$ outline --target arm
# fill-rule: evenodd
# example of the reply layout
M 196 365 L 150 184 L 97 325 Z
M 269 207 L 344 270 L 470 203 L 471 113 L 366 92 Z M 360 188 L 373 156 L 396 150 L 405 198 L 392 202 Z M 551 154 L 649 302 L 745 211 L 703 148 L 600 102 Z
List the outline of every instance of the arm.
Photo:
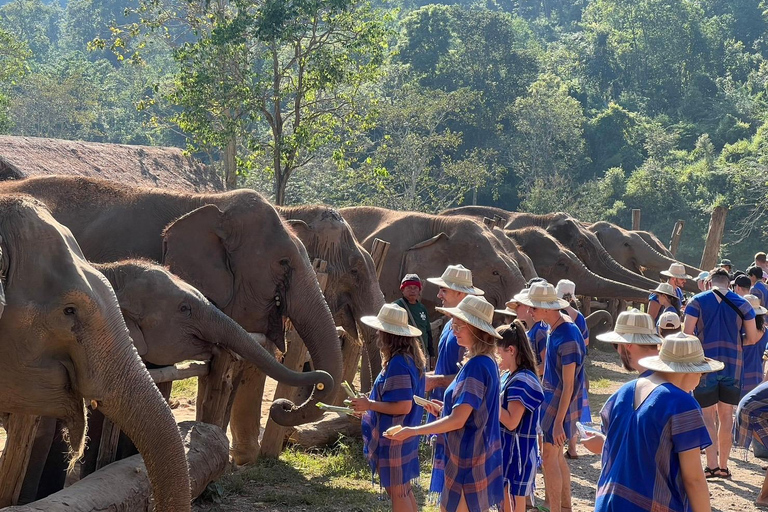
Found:
M 507 429 L 512 430 L 516 429 L 520 422 L 526 410 L 526 409 L 520 401 L 516 400 L 508 401 L 507 407 L 500 407 L 500 421 Z
M 460 429 L 465 425 L 472 411 L 472 406 L 468 404 L 461 404 L 453 408 L 450 415 L 439 419 L 433 422 L 415 427 L 405 427 L 401 430 L 391 437 L 391 439 L 401 441 L 417 435 L 421 435 L 440 434 Z
M 690 335 L 694 335 L 695 328 L 697 320 L 697 317 L 691 316 L 690 314 L 686 314 L 683 329 L 683 333 Z
M 575 376 L 576 363 L 571 363 L 563 366 L 562 370 L 563 388 L 560 401 L 559 401 L 554 424 L 553 437 L 556 445 L 560 446 L 564 445 L 566 438 L 564 430 L 564 420 L 570 404 L 573 393 Z
M 702 468 L 701 463 L 700 448 L 696 448 L 678 453 L 683 484 L 693 512 L 711 512 L 710 497 L 707 483 Z
M 412 400 L 392 402 L 373 401 L 366 397 L 359 398 L 351 399 L 351 407 L 357 412 L 363 412 L 369 410 L 380 413 L 395 416 L 408 414 L 411 410 L 413 404 Z
M 432 372 L 427 372 L 426 377 L 426 391 L 430 391 L 436 388 L 449 386 L 454 379 L 457 374 L 449 375 L 437 375 Z
M 655 320 L 657 317 L 659 313 L 661 306 L 660 302 L 658 302 L 654 300 L 649 300 L 648 307 L 648 314 Z
M 757 344 L 760 340 L 762 336 L 762 332 L 759 332 L 756 327 L 755 319 L 751 319 L 749 320 L 745 320 L 743 324 L 746 336 L 743 342 L 743 346 L 749 346 Z
M 603 449 L 605 441 L 605 435 L 601 434 L 596 434 L 592 436 L 581 440 L 581 444 L 591 452 L 595 454 L 602 454 Z
M 540 356 L 541 364 L 537 365 L 537 373 L 540 377 L 543 376 L 545 368 L 546 358 L 546 348 L 541 351 Z

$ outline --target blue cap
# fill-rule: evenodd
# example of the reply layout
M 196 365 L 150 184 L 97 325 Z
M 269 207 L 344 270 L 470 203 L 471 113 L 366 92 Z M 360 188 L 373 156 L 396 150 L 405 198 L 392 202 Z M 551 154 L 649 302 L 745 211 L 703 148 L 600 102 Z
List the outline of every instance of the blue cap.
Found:
M 707 279 L 710 277 L 710 273 L 707 271 L 702 271 L 698 276 L 696 279 L 696 281 L 702 281 Z

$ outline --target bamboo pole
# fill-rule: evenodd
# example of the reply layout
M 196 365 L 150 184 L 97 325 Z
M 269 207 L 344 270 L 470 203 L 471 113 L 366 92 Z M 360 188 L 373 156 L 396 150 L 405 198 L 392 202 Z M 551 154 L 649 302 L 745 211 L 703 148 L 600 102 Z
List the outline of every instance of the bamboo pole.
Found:
M 728 210 L 722 206 L 716 206 L 712 212 L 710 221 L 704 250 L 699 267 L 706 270 L 711 269 L 716 265 L 720 250 L 724 228 Z
M 685 223 L 685 220 L 678 220 L 675 224 L 673 229 L 669 246 L 669 250 L 675 258 L 678 249 L 680 240 Z

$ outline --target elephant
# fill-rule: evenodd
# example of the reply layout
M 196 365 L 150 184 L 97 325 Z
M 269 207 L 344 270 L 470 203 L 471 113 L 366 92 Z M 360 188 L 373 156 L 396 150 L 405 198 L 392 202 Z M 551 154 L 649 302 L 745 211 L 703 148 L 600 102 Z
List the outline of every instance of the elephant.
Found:
M 491 230 L 501 246 L 506 252 L 517 264 L 523 276 L 527 281 L 538 276 L 535 266 L 531 258 L 524 252 L 521 249 L 517 243 L 506 235 L 503 229 L 495 226 Z
M 365 385 L 370 379 L 370 375 L 376 375 L 381 366 L 380 354 L 377 331 L 358 321 L 363 316 L 375 316 L 384 304 L 384 296 L 379 285 L 373 260 L 370 255 L 357 240 L 350 227 L 336 209 L 322 205 L 307 205 L 295 207 L 277 207 L 278 212 L 286 219 L 305 246 L 311 258 L 321 258 L 328 263 L 327 272 L 329 277 L 324 292 L 325 297 L 336 323 L 354 338 L 361 338 L 365 346 L 367 358 L 362 368 L 361 379 Z M 363 390 L 371 387 L 363 385 Z
M 2 246 L 0 297 L 4 307 L 0 319 L 0 409 L 4 413 L 46 416 L 61 419 L 66 426 L 72 463 L 82 454 L 86 432 L 86 402 L 98 408 L 131 438 L 143 455 L 154 494 L 156 510 L 165 512 L 190 511 L 190 485 L 184 447 L 174 418 L 166 402 L 157 389 L 133 345 L 114 292 L 108 281 L 87 261 L 70 230 L 55 220 L 42 203 L 30 197 L 7 193 L 0 195 L 0 234 Z
M 619 227 L 611 223 L 602 221 L 590 225 L 589 230 L 594 233 L 604 246 L 619 263 L 636 273 L 645 275 L 657 281 L 661 279 L 660 271 L 667 270 L 672 263 L 677 263 L 674 259 L 664 256 L 649 246 L 639 234 Z M 694 293 L 700 293 L 694 280 L 686 280 L 685 290 Z M 693 277 L 697 277 L 701 270 L 685 264 L 686 272 Z
M 653 289 L 658 283 L 624 267 L 612 257 L 596 236 L 589 230 L 583 227 L 580 222 L 569 215 L 561 212 L 540 215 L 516 212 L 510 212 L 496 208 L 488 207 L 462 207 L 445 211 L 440 215 L 463 215 L 470 214 L 476 217 L 498 216 L 507 221 L 504 229 L 515 229 L 536 226 L 544 229 L 564 246 L 570 250 L 594 273 L 603 277 L 642 289 Z
M 472 270 L 474 285 L 485 291 L 485 298 L 497 308 L 502 308 L 507 301 L 524 287 L 525 281 L 517 265 L 502 249 L 493 233 L 486 227 L 467 217 L 445 217 L 415 212 L 404 212 L 372 207 L 348 207 L 339 211 L 352 228 L 356 236 L 366 250 L 370 250 L 374 239 L 379 238 L 391 244 L 379 281 L 386 300 L 393 301 L 400 297 L 399 283 L 405 273 L 416 273 L 423 278 L 440 276 L 449 264 L 461 264 Z M 428 289 L 423 293 L 423 303 L 431 310 L 435 306 L 437 289 L 430 293 Z
M 634 230 L 645 242 L 655 250 L 661 254 L 670 258 L 674 259 L 674 256 L 663 244 L 654 234 L 648 231 L 640 230 Z
M 31 195 L 46 203 L 56 219 L 71 230 L 89 260 L 100 263 L 138 257 L 164 263 L 174 273 L 198 289 L 214 304 L 249 332 L 262 333 L 279 348 L 284 348 L 284 317 L 288 317 L 306 346 L 316 369 L 329 372 L 335 385 L 305 393 L 311 397 L 298 407 L 287 400 L 275 400 L 270 410 L 271 418 L 280 425 L 293 426 L 318 419 L 323 412 L 315 406 L 317 401 L 336 395 L 342 369 L 341 350 L 334 322 L 303 244 L 271 205 L 255 191 L 244 189 L 221 193 L 195 194 L 151 188 L 131 187 L 98 179 L 62 176 L 47 176 L 0 183 L 0 192 L 19 192 Z M 255 368 L 245 367 L 242 378 L 233 383 L 238 387 L 232 407 L 231 424 L 235 459 L 239 463 L 254 461 L 258 454 L 259 408 L 253 405 L 261 401 L 260 375 Z
M 513 230 L 505 230 L 506 235 L 516 242 L 524 253 L 528 255 L 534 263 L 538 275 L 555 284 L 562 279 L 569 279 L 575 282 L 578 294 L 593 297 L 617 298 L 641 301 L 646 299 L 649 293 L 647 289 L 637 288 L 601 277 L 590 271 L 578 257 L 542 228 L 534 227 L 529 227 Z

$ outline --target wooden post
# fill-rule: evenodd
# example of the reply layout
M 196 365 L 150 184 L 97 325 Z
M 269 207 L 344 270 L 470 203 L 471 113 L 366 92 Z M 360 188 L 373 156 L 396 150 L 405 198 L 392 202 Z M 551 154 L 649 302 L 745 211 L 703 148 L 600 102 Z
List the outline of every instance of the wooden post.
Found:
M 640 230 L 641 210 L 639 209 L 632 209 L 632 230 Z
M 678 220 L 675 224 L 672 234 L 669 246 L 669 250 L 675 258 L 677 252 L 681 236 L 684 227 L 685 221 L 683 220 Z
M 712 269 L 716 265 L 719 254 L 726 218 L 728 210 L 722 206 L 716 206 L 712 212 L 710 221 L 704 250 L 699 267 L 706 270 Z
M 350 335 L 341 327 L 337 327 L 337 331 L 342 349 L 342 358 L 343 362 L 342 381 L 352 383 L 357 372 L 359 360 L 361 355 L 362 347 L 362 341 L 358 338 L 354 338 Z M 342 405 L 347 396 L 343 389 L 340 387 L 332 404 L 335 405 Z
M 239 371 L 239 358 L 227 350 L 214 345 L 212 351 L 213 355 L 209 374 L 198 378 L 198 392 L 196 404 L 196 421 L 213 424 L 225 429 L 227 421 L 226 413 L 234 385 L 235 376 Z
M 41 416 L 10 414 L 5 427 L 8 435 L 5 448 L 0 459 L 0 508 L 17 504 L 27 470 Z
M 493 219 L 487 217 L 483 217 L 483 221 L 484 225 L 485 225 L 492 229 L 494 227 L 495 223 Z
M 377 279 L 379 279 L 383 268 L 387 253 L 390 247 L 390 243 L 380 239 L 376 238 L 373 241 L 370 254 L 374 262 L 376 270 Z
M 115 462 L 116 458 L 120 433 L 120 429 L 108 418 L 104 417 L 96 464 L 96 470 L 100 469 L 105 466 Z
M 494 215 L 494 224 L 495 226 L 503 229 L 505 225 L 505 219 L 502 217 L 498 215 Z

